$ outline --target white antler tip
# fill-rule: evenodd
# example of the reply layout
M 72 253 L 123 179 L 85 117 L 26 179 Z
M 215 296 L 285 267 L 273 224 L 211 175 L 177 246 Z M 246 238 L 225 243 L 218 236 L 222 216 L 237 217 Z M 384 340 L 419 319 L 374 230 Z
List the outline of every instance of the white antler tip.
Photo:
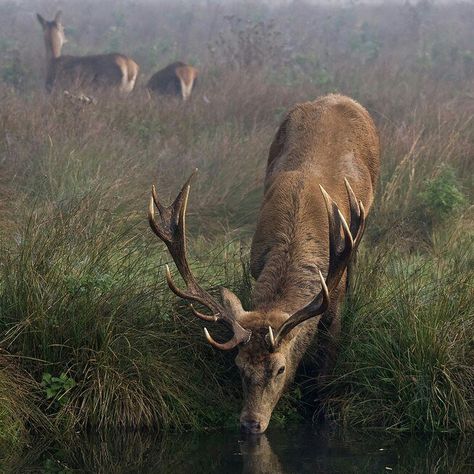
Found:
M 154 214 L 154 205 L 153 198 L 154 197 L 150 196 L 149 204 L 148 209 L 149 213 L 153 218 Z
M 268 329 L 268 334 L 270 343 L 273 349 L 275 346 L 275 340 L 273 330 L 271 326 L 269 326 Z
M 353 238 L 349 229 L 349 227 L 345 218 L 340 210 L 338 208 L 338 213 L 343 227 L 346 235 L 347 235 L 351 243 L 351 247 L 353 244 Z
M 332 198 L 330 196 L 321 184 L 319 184 L 320 189 L 323 196 L 327 204 L 328 206 L 332 200 Z
M 322 288 L 323 291 L 327 298 L 329 295 L 329 294 L 326 282 L 320 270 L 318 269 L 319 274 L 320 278 L 320 280 Z

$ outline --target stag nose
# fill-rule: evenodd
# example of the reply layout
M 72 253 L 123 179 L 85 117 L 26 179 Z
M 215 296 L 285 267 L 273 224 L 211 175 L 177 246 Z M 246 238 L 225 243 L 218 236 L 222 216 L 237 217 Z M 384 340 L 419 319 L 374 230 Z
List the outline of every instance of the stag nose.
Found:
M 242 420 L 241 423 L 241 431 L 247 433 L 257 434 L 262 432 L 260 422 L 255 420 Z

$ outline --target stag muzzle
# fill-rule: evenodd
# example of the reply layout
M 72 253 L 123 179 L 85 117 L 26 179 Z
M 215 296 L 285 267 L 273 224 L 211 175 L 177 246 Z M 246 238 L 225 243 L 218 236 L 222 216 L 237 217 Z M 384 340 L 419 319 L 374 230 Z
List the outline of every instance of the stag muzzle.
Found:
M 246 413 L 242 413 L 240 419 L 240 428 L 243 433 L 252 434 L 259 434 L 264 433 L 268 426 L 271 417 L 266 418 L 260 415 L 253 415 Z
M 241 422 L 241 431 L 245 433 L 254 434 L 259 434 L 263 432 L 261 428 L 261 424 L 259 421 L 253 420 L 244 420 L 242 421 Z

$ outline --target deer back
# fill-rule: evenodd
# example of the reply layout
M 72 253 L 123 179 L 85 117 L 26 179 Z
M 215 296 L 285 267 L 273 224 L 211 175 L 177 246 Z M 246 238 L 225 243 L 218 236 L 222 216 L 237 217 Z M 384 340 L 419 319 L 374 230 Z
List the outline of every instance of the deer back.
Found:
M 132 59 L 120 54 L 106 54 L 102 55 L 80 56 L 61 56 L 52 60 L 50 67 L 51 71 L 48 75 L 47 87 L 50 91 L 54 85 L 61 85 L 61 87 L 81 86 L 85 85 L 95 87 L 117 87 L 124 92 L 130 92 L 133 88 L 135 84 L 138 71 L 138 66 Z

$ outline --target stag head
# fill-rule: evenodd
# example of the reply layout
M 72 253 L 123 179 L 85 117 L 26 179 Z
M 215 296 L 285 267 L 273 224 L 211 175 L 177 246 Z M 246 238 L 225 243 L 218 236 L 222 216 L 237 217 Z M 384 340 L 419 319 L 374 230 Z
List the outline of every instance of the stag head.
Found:
M 239 349 L 235 361 L 241 375 L 244 397 L 244 405 L 240 416 L 241 429 L 251 433 L 261 433 L 266 430 L 273 410 L 288 384 L 293 380 L 297 366 L 303 354 L 305 332 L 303 323 L 312 318 L 320 317 L 329 307 L 331 293 L 338 285 L 345 271 L 350 258 L 360 241 L 365 227 L 365 212 L 362 203 L 358 202 L 347 180 L 345 181 L 351 212 L 351 222 L 350 229 L 336 204 L 321 186 L 321 190 L 326 204 L 329 226 L 329 266 L 326 280 L 319 270 L 319 281 L 315 282 L 315 298 L 293 315 L 276 309 L 264 310 L 257 308 L 253 311 L 244 310 L 238 297 L 228 289 L 221 289 L 221 303 L 216 300 L 198 284 L 188 265 L 186 253 L 185 217 L 190 185 L 196 170 L 186 182 L 174 202 L 168 207 L 164 207 L 159 201 L 155 187 L 153 187 L 148 210 L 148 219 L 153 232 L 166 244 L 187 287 L 183 291 L 174 283 L 168 266 L 166 266 L 166 277 L 169 288 L 179 297 L 206 307 L 212 314 L 205 314 L 190 306 L 195 316 L 207 322 L 221 322 L 231 330 L 233 335 L 229 341 L 222 343 L 216 341 L 205 327 L 204 332 L 207 341 L 217 349 L 224 350 Z M 159 214 L 159 223 L 156 218 L 155 206 Z

